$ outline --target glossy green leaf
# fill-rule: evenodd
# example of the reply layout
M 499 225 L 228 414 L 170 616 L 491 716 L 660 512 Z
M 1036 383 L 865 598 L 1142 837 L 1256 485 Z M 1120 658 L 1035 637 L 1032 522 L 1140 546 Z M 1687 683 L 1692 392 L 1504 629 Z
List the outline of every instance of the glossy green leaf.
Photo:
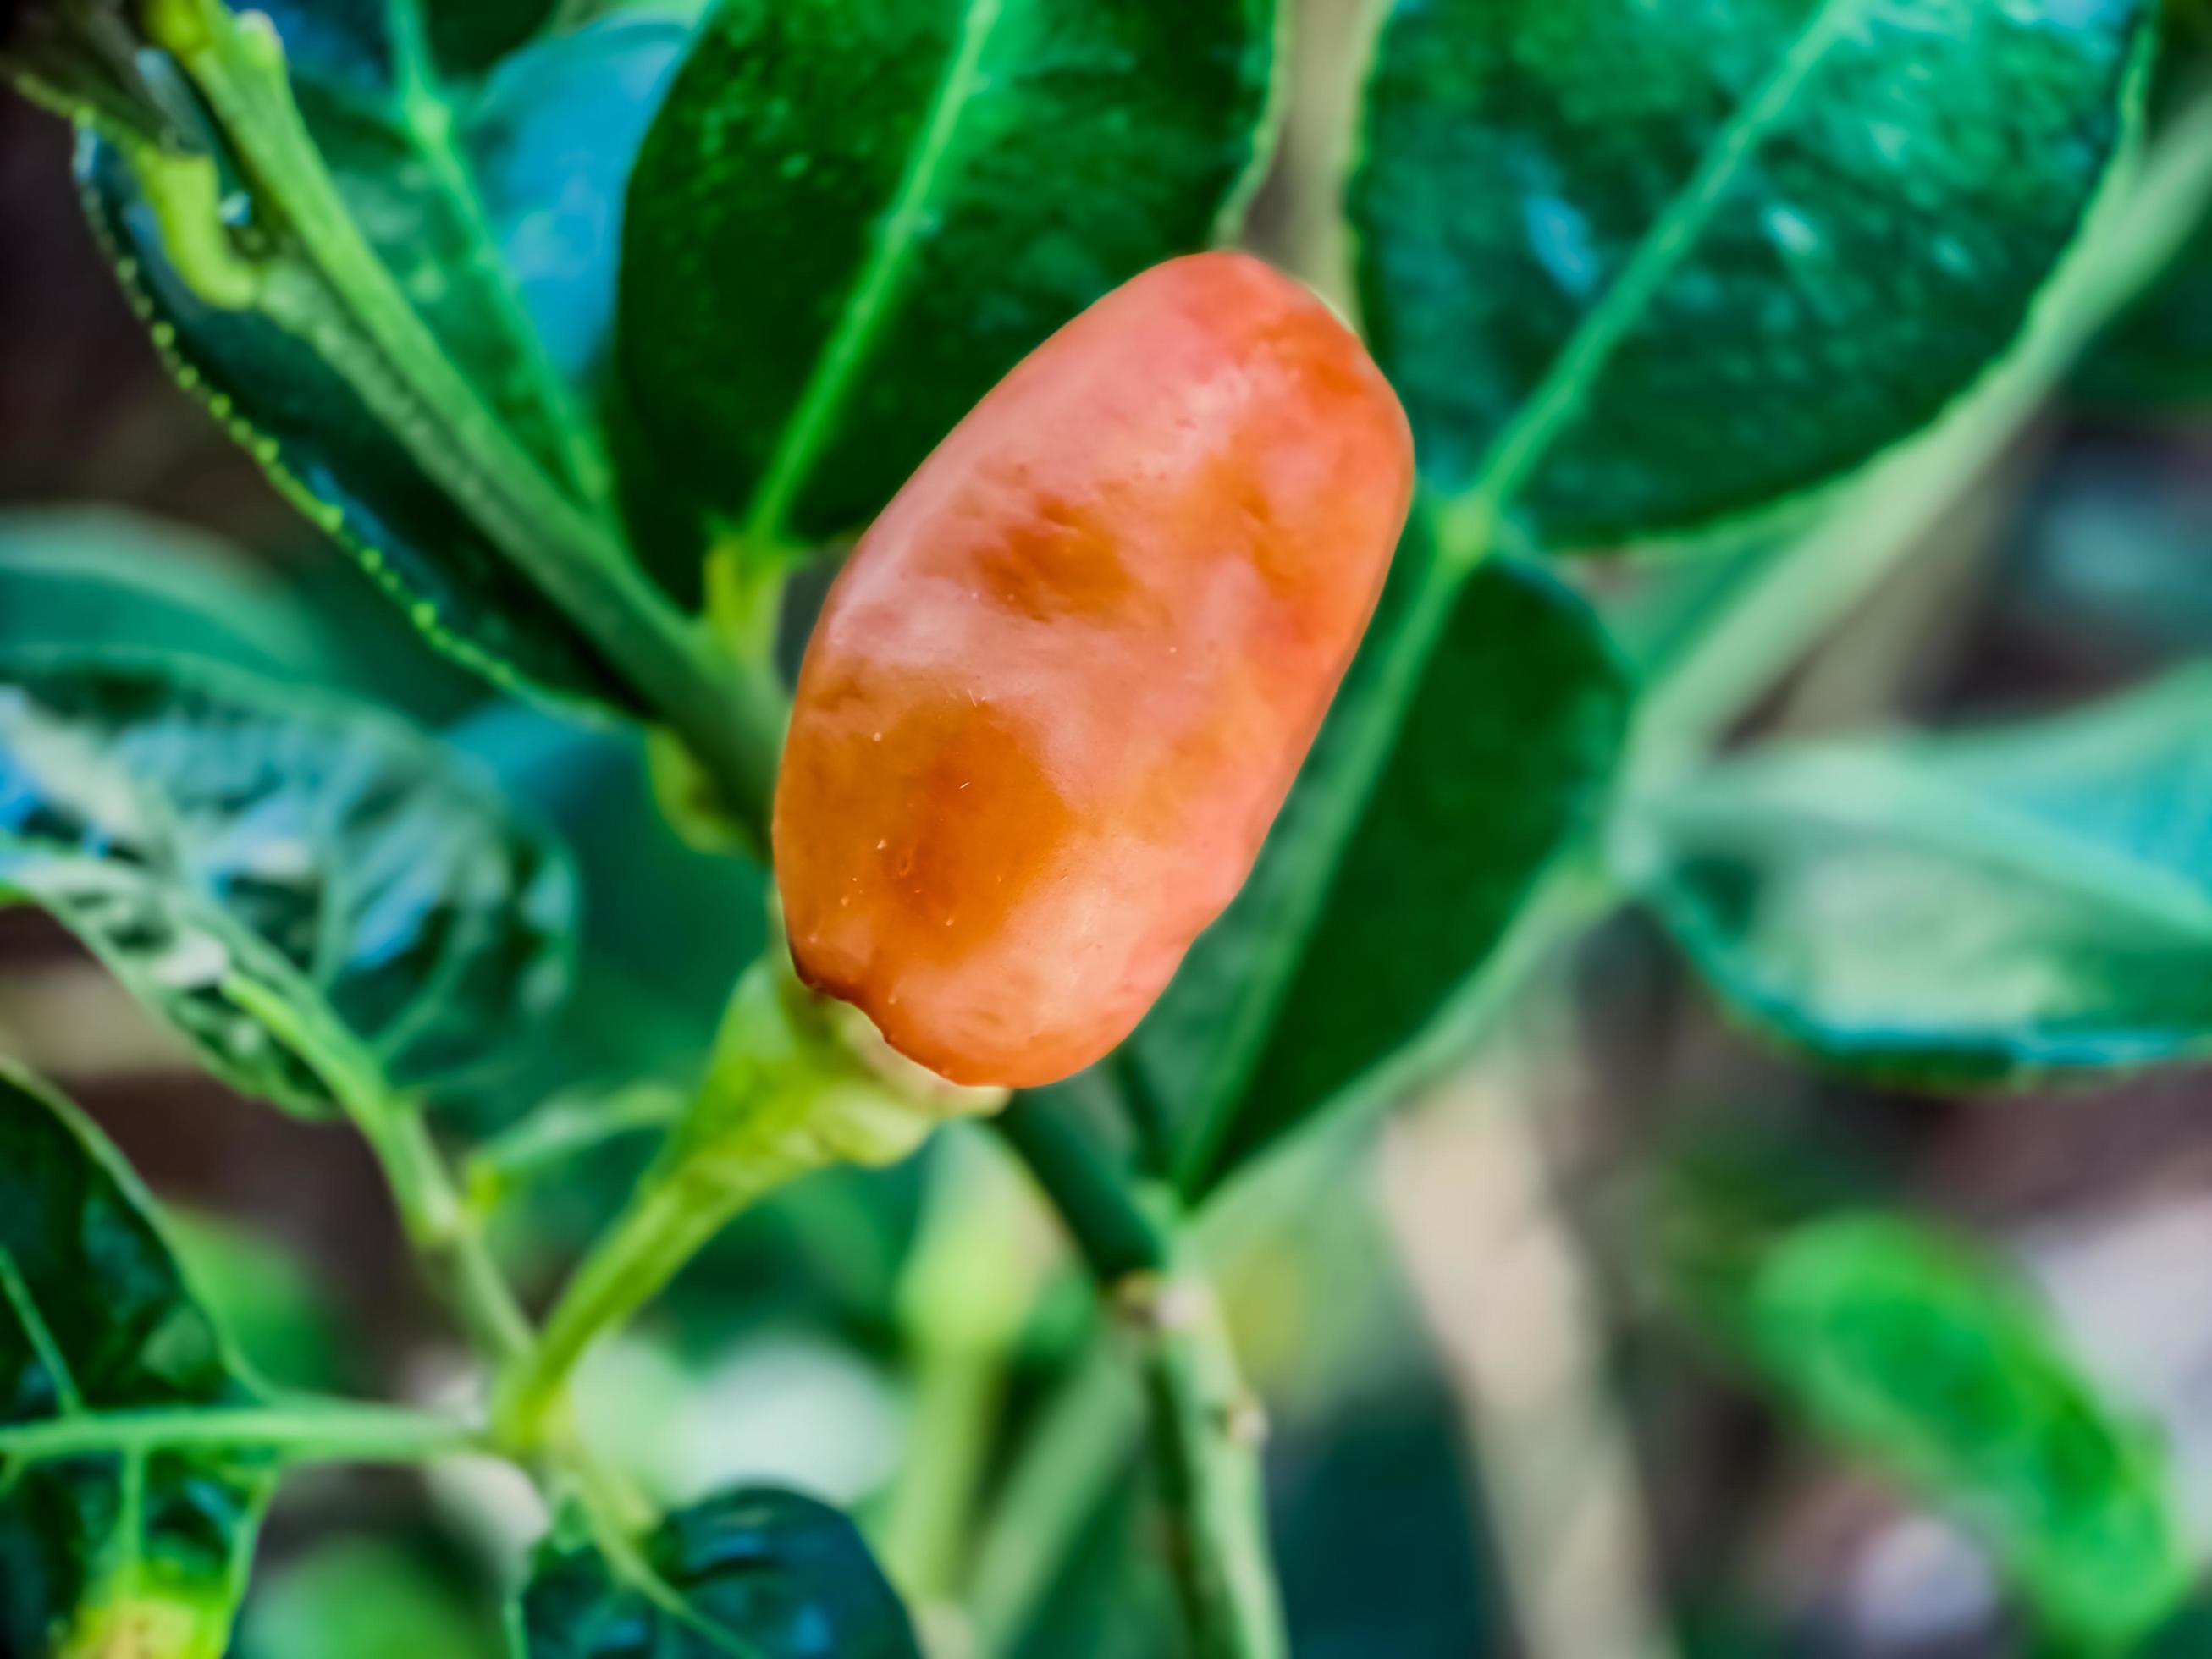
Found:
M 814 1499 L 775 1489 L 752 1487 L 719 1496 L 672 1516 L 642 1546 L 652 1583 L 628 1581 L 595 1550 L 550 1548 L 542 1553 L 519 1610 L 519 1659 L 625 1659 L 648 1653 L 667 1659 L 921 1659 L 907 1614 L 849 1519 Z
M 1385 761 L 1347 836 L 1331 842 L 1315 830 L 1340 804 L 1330 768 L 1335 750 L 1374 716 L 1379 670 L 1399 649 L 1412 596 L 1428 579 L 1429 544 L 1418 527 L 1401 551 L 1382 612 L 1246 892 L 1200 944 L 1137 1040 L 1137 1060 L 1163 1101 L 1191 1185 L 1206 1186 L 1376 1074 L 1378 1067 L 1444 1024 L 1559 851 L 1590 823 L 1609 784 L 1631 701 L 1627 686 L 1585 605 L 1540 573 L 1509 562 L 1486 566 L 1462 589 L 1418 685 L 1395 711 Z M 1285 918 L 1307 906 L 1304 930 L 1286 948 Z
M 1618 839 L 1619 863 L 1716 988 L 1754 1024 L 1825 1061 L 1871 1075 L 1954 1087 L 1988 1086 L 2170 1060 L 2212 1051 L 2212 667 L 2197 667 L 2082 713 L 1986 732 L 1861 741 L 1784 750 L 1727 766 L 1626 811 Z
M 2066 5 L 1912 0 L 1398 0 L 1377 45 L 1350 208 L 1360 237 L 1360 282 L 1375 348 L 1407 404 L 1430 482 L 1509 508 L 1550 549 L 1594 550 L 1698 530 L 1834 479 L 1931 422 L 2014 341 L 2135 125 L 2150 33 L 2148 0 L 2072 0 Z
M 343 1042 L 399 1089 L 437 1088 L 497 1061 L 524 1026 L 559 1002 L 568 980 L 575 893 L 562 850 L 427 739 L 377 712 L 228 672 L 148 660 L 19 653 L 0 658 L 0 884 L 40 903 L 77 933 L 143 1002 L 182 1031 L 210 1067 L 240 1090 L 310 1114 L 328 1108 L 329 1043 Z M 240 1004 L 240 981 L 289 1012 L 281 1030 Z
M 642 15 L 537 41 L 490 65 L 499 42 L 529 33 L 544 5 L 431 6 L 412 0 L 343 8 L 285 0 L 265 6 L 285 42 L 295 96 L 349 210 L 441 349 L 537 465 L 588 511 L 611 512 L 612 487 L 594 402 L 607 351 L 624 179 L 632 156 L 687 33 L 679 20 Z M 533 685 L 568 697 L 626 707 L 623 677 L 447 495 L 318 351 L 256 312 L 216 309 L 194 295 L 164 252 L 152 207 L 117 149 L 92 143 L 82 162 L 88 210 L 179 379 L 250 448 L 303 512 L 350 550 L 436 643 L 501 684 Z
M 269 1467 L 241 1454 L 135 1450 L 48 1456 L 19 1437 L 46 1425 L 103 1414 L 244 1404 L 246 1395 L 220 1335 L 191 1296 L 151 1216 L 151 1202 L 99 1133 L 67 1105 L 0 1066 L 0 1652 L 58 1658 L 221 1659 L 274 1476 Z
M 624 392 L 653 448 L 683 487 L 762 542 L 819 542 L 865 524 L 957 420 L 1020 357 L 1088 302 L 1155 262 L 1206 246 L 1236 206 L 1260 159 L 1273 54 L 1273 0 L 726 0 L 709 18 L 641 153 L 632 183 L 623 257 L 620 343 Z
M 1756 1367 L 1791 1399 L 1817 1432 L 1886 1468 L 1974 1529 L 2051 1631 L 2105 1647 L 2143 1635 L 2177 1607 L 2192 1580 L 2186 1538 L 2162 1449 L 2148 1430 L 2116 1413 L 2078 1370 L 2044 1316 L 1999 1266 L 1915 1223 L 1878 1213 L 1843 1214 L 1805 1225 L 1769 1247 L 1756 1267 L 1740 1310 L 1740 1339 Z

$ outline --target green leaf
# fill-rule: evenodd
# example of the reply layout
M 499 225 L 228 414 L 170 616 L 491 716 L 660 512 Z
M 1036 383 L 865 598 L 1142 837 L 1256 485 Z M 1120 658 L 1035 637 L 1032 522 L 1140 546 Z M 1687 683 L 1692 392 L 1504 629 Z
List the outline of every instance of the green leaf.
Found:
M 645 1652 L 675 1659 L 920 1659 L 921 1652 L 905 1612 L 848 1518 L 810 1498 L 775 1489 L 750 1487 L 719 1496 L 672 1516 L 643 1545 L 641 1559 L 619 1568 L 592 1548 L 550 1548 L 542 1553 L 519 1611 L 519 1659 L 623 1659 Z
M 556 1025 L 531 1044 L 526 1063 L 501 1077 L 483 1105 L 525 1110 L 587 1082 L 615 1090 L 646 1079 L 691 1080 L 702 1066 L 734 983 L 766 943 L 766 873 L 748 860 L 706 854 L 684 844 L 655 805 L 641 741 L 635 732 L 588 730 L 538 710 L 507 703 L 483 711 L 445 735 L 457 750 L 483 763 L 503 796 L 551 825 L 575 861 L 582 896 L 575 990 Z
M 2151 34 L 2148 0 L 2021 5 L 1927 0 L 1398 0 L 1377 46 L 1350 209 L 1359 234 L 1361 291 L 1376 352 L 1405 398 L 1431 483 L 1512 511 L 1552 550 L 1595 550 L 1700 530 L 1838 477 L 1932 421 L 2011 345 L 2136 125 Z
M 952 425 L 1018 359 L 1091 301 L 1155 262 L 1204 246 L 1234 212 L 1260 161 L 1273 60 L 1274 0 L 726 0 L 708 21 L 647 143 L 632 179 L 623 265 L 620 345 L 625 394 L 658 456 L 680 483 L 762 544 L 822 542 L 866 523 Z
M 329 1284 L 277 1234 L 211 1212 L 181 1210 L 172 1205 L 165 1215 L 165 1230 L 173 1252 L 204 1304 L 232 1340 L 241 1374 L 270 1387 L 290 1390 L 330 1389 L 346 1381 L 353 1349 Z
M 0 517 L 0 650 L 61 644 L 93 649 L 149 648 L 220 659 L 268 674 L 313 675 L 323 666 L 328 646 L 291 591 L 240 553 L 185 527 L 108 509 L 16 510 Z
M 2147 1633 L 2180 1603 L 2193 1574 L 2163 1450 L 2147 1430 L 2114 1413 L 2075 1366 L 2045 1318 L 1998 1264 L 1911 1221 L 1872 1212 L 1826 1218 L 1787 1234 L 1759 1259 L 1740 1310 L 1740 1338 L 1753 1364 L 1794 1401 L 1816 1432 L 1883 1466 L 1977 1531 L 2051 1631 L 2096 1644 L 2119 1644 Z
M 1630 691 L 1586 605 L 1543 574 L 1510 562 L 1486 565 L 1465 585 L 1390 735 L 1380 776 L 1342 840 L 1323 838 L 1314 827 L 1335 807 L 1334 754 L 1369 719 L 1381 669 L 1396 660 L 1413 599 L 1429 578 L 1431 550 L 1419 528 L 1401 551 L 1383 611 L 1246 892 L 1200 942 L 1138 1039 L 1138 1059 L 1176 1124 L 1188 1184 L 1205 1188 L 1374 1077 L 1387 1060 L 1444 1025 L 1559 852 L 1592 823 L 1609 784 L 1629 711 Z M 1295 939 L 1285 927 L 1303 905 L 1309 919 Z M 1172 1097 L 1176 1079 L 1196 1079 L 1188 1100 Z
M 86 941 L 139 999 L 185 1034 L 209 1066 L 239 1090 L 307 1114 L 328 1109 L 332 1066 L 360 1057 L 391 1086 L 410 1091 L 448 1085 L 495 1061 L 522 1026 L 557 1004 L 568 981 L 574 882 L 562 851 L 426 738 L 374 711 L 201 665 L 21 652 L 0 656 L 0 884 L 45 906 Z M 260 1013 L 263 1001 L 287 1011 L 280 1026 Z
M 264 7 L 284 39 L 293 94 L 349 211 L 434 340 L 533 463 L 586 512 L 610 512 L 612 488 L 593 402 L 607 351 L 623 184 L 630 160 L 686 35 L 677 20 L 631 16 L 535 43 L 477 75 L 496 42 L 519 33 L 544 5 L 451 6 L 404 0 L 343 9 L 285 0 Z M 88 211 L 178 378 L 251 449 L 295 504 L 361 560 L 435 643 L 500 684 L 627 708 L 632 702 L 622 674 L 435 482 L 325 356 L 257 311 L 218 309 L 194 295 L 164 251 L 154 204 L 119 149 L 94 142 L 81 161 Z
M 1759 1028 L 1826 1062 L 1859 1073 L 1958 1088 L 2022 1084 L 2057 1073 L 2090 1073 L 2212 1053 L 2212 666 L 2201 666 L 2067 717 L 1978 732 L 1875 739 L 1783 750 L 1727 766 L 1627 809 L 1617 840 L 1617 862 L 1722 996 Z
M 134 1449 L 45 1460 L 7 1447 L 8 1431 L 105 1413 L 222 1407 L 247 1401 L 221 1336 L 191 1296 L 153 1218 L 151 1201 L 99 1133 L 65 1103 L 0 1066 L 0 1652 L 76 1659 L 143 1654 L 170 1659 L 221 1659 L 275 1476 L 265 1462 L 239 1453 Z

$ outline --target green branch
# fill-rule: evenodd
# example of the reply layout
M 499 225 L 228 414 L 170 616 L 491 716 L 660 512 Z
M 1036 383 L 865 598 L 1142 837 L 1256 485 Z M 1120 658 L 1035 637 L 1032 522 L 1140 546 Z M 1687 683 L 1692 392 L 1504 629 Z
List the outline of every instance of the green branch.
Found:
M 0 1463 L 38 1463 L 108 1454 L 138 1455 L 187 1449 L 271 1451 L 287 1463 L 412 1463 L 474 1452 L 483 1449 L 482 1431 L 463 1422 L 399 1408 L 338 1401 L 301 1401 L 267 1407 L 193 1407 L 82 1413 L 27 1425 L 0 1427 Z

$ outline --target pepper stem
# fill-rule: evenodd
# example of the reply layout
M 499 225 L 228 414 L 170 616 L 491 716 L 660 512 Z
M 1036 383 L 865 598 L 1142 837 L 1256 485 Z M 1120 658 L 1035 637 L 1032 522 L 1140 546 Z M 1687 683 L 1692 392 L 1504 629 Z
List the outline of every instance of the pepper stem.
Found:
M 787 954 L 778 946 L 746 972 L 732 996 L 702 1085 L 623 1214 L 579 1268 L 548 1320 L 533 1356 L 501 1386 L 494 1419 L 500 1443 L 523 1456 L 539 1449 L 564 1415 L 574 1370 L 597 1341 L 627 1325 L 734 1218 L 802 1175 L 838 1164 L 885 1165 L 913 1153 L 942 1117 L 997 1108 L 1005 1092 L 956 1089 L 891 1054 L 855 1012 L 814 996 L 793 976 Z

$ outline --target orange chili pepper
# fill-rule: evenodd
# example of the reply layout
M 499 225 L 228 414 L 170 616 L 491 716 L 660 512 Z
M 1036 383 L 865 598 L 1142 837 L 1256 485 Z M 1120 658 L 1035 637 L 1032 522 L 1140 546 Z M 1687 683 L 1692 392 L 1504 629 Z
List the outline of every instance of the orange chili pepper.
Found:
M 957 1083 L 1028 1087 L 1059 1079 L 1100 1058 L 1131 1030 L 1247 877 L 1370 618 L 1410 504 L 1412 440 L 1397 399 L 1356 337 L 1306 290 L 1249 256 L 1216 252 L 1158 266 L 1101 300 L 1033 351 L 945 439 L 864 536 L 830 592 L 802 670 L 775 806 L 775 858 L 796 969 L 811 987 L 861 1006 L 895 1048 Z

